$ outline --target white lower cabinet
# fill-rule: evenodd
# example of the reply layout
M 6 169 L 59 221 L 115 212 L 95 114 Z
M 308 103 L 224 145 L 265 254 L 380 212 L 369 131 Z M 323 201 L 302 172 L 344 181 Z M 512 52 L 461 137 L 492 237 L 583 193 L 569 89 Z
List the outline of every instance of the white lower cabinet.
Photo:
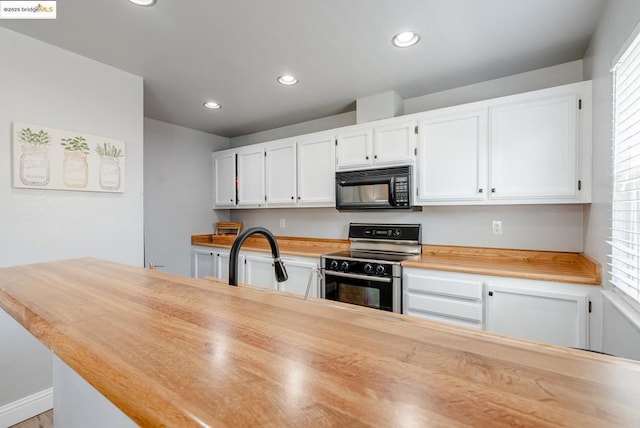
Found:
M 597 299 L 595 293 L 600 293 L 600 287 L 594 286 L 450 272 L 410 268 L 405 268 L 403 275 L 403 314 L 429 319 L 555 345 L 590 349 L 591 300 Z
M 288 275 L 288 280 L 281 283 L 276 282 L 273 259 L 270 253 L 261 253 L 243 251 L 239 253 L 237 279 L 238 283 L 263 287 L 305 295 L 309 283 L 309 297 L 319 297 L 319 260 L 314 258 L 287 256 L 281 257 Z M 192 277 L 197 278 L 208 276 L 228 281 L 229 277 L 229 259 L 230 249 L 201 246 L 193 246 L 191 259 L 192 263 Z
M 315 259 L 298 257 L 292 258 L 287 256 L 282 258 L 286 270 L 288 275 L 288 280 L 279 284 L 279 289 L 282 291 L 292 292 L 304 295 L 309 285 L 309 297 L 319 297 L 319 288 L 318 271 L 319 261 Z
M 215 277 L 226 281 L 230 280 L 229 279 L 229 258 L 230 250 L 217 250 L 216 253 L 216 270 Z M 243 278 L 243 268 L 242 270 L 244 256 L 240 255 L 238 262 L 239 269 L 237 280 L 238 278 L 238 282 L 242 282 Z
M 229 256 L 230 250 L 221 248 L 205 247 L 198 247 L 194 246 L 192 249 L 192 266 L 191 273 L 193 278 L 201 278 L 206 276 L 213 277 L 227 281 L 229 278 Z M 239 268 L 238 277 L 238 282 L 242 282 L 244 270 L 243 260 L 244 256 L 240 255 L 238 264 Z
M 277 289 L 277 285 L 273 263 L 273 259 L 270 254 L 252 253 L 246 253 L 244 260 L 244 279 L 243 283 L 250 285 L 258 286 L 268 288 Z
M 192 248 L 192 258 L 191 275 L 195 278 L 201 278 L 205 276 L 209 276 L 211 277 L 215 276 L 216 269 L 215 256 L 215 251 L 210 249 Z
M 404 269 L 403 280 L 403 313 L 422 318 L 440 321 L 471 328 L 483 329 L 484 317 L 483 292 L 485 283 L 471 275 L 458 274 L 449 272 L 434 271 L 419 269 Z
M 288 275 L 288 280 L 280 283 L 276 282 L 273 260 L 271 254 L 259 253 L 246 253 L 245 257 L 244 282 L 246 284 L 271 288 L 276 289 L 281 291 L 292 292 L 304 295 L 310 278 L 311 278 L 309 297 L 319 297 L 319 289 L 317 273 L 319 264 L 318 260 L 310 258 L 287 256 L 281 258 Z
M 560 284 L 551 285 L 555 290 L 549 289 L 550 283 L 543 282 L 537 286 L 516 280 L 511 284 L 498 285 L 490 282 L 487 287 L 486 308 L 487 306 L 486 330 L 493 332 L 561 346 L 589 348 L 589 290 L 568 289 Z

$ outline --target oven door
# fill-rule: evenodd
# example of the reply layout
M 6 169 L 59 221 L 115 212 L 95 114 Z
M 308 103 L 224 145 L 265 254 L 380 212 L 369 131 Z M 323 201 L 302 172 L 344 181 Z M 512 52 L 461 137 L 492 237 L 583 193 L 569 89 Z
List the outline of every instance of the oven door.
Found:
M 399 278 L 384 278 L 339 272 L 325 271 L 323 277 L 322 297 L 331 300 L 399 313 L 401 312 L 401 299 Z

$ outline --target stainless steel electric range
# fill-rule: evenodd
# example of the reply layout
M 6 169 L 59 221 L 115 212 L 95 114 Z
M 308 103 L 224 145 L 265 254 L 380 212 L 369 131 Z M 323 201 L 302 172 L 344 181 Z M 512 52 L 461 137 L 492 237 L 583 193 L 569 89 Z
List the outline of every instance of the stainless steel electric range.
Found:
M 326 299 L 359 305 L 398 313 L 402 313 L 402 261 L 421 254 L 421 224 L 384 224 L 350 223 L 349 230 L 350 249 L 321 256 L 322 283 L 321 296 Z

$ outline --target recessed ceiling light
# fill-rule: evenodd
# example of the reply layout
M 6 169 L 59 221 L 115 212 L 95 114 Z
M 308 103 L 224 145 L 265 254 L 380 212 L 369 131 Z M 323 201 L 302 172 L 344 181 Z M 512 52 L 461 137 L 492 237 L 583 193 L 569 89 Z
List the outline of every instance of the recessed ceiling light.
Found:
M 392 38 L 392 42 L 394 46 L 399 47 L 409 47 L 415 45 L 420 40 L 420 36 L 417 33 L 409 31 L 410 32 L 402 32 L 396 35 Z
M 278 83 L 285 85 L 294 85 L 298 83 L 298 81 L 295 77 L 291 75 L 285 74 L 286 75 L 282 75 L 277 78 Z
M 221 105 L 216 102 L 212 101 L 208 101 L 204 103 L 203 102 L 204 107 L 211 109 L 220 109 L 221 107 Z
M 142 6 L 151 6 L 155 4 L 156 2 L 156 0 L 129 0 L 131 3 Z

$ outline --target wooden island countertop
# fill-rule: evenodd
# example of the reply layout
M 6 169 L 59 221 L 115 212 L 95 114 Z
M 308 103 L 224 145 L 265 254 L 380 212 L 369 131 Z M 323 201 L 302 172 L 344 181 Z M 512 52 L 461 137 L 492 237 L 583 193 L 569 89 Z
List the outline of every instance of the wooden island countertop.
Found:
M 84 258 L 0 269 L 0 307 L 12 316 L 62 360 L 140 426 L 448 426 L 640 426 L 640 362 L 516 339 L 370 309 L 316 299 L 306 300 L 276 291 L 244 286 L 231 287 L 221 282 L 190 278 L 100 260 Z

